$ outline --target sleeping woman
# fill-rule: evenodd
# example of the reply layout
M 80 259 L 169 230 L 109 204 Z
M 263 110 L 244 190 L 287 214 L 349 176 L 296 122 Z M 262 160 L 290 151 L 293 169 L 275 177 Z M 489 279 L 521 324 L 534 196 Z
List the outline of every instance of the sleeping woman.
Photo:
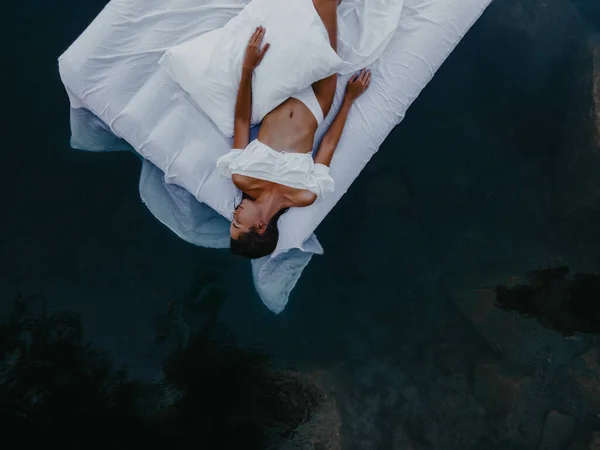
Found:
M 230 229 L 232 252 L 250 258 L 259 258 L 274 252 L 278 241 L 277 220 L 291 207 L 303 207 L 311 205 L 316 199 L 334 191 L 334 182 L 329 173 L 329 165 L 342 133 L 349 112 L 354 101 L 368 88 L 371 78 L 371 72 L 365 69 L 350 79 L 346 88 L 342 106 L 322 140 L 313 161 L 312 151 L 315 132 L 332 106 L 337 80 L 337 74 L 316 82 L 310 87 L 285 101 L 264 117 L 256 140 L 249 142 L 252 98 L 251 88 L 253 71 L 260 64 L 270 44 L 261 45 L 265 29 L 259 26 L 250 38 L 244 58 L 235 111 L 233 150 L 217 160 L 217 167 L 221 173 L 232 178 L 233 183 L 243 192 L 243 200 L 235 209 Z M 337 52 L 337 10 L 338 0 L 313 0 L 314 5 L 326 28 L 332 48 Z

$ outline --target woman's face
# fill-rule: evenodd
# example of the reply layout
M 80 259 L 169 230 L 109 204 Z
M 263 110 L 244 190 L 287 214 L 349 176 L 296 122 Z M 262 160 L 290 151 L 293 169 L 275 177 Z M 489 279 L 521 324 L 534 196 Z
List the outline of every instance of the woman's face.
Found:
M 250 232 L 252 229 L 260 234 L 262 229 L 264 232 L 264 223 L 262 220 L 262 215 L 260 210 L 254 202 L 248 199 L 244 199 L 234 211 L 234 217 L 231 223 L 230 230 L 230 235 L 232 239 L 237 240 L 240 234 Z

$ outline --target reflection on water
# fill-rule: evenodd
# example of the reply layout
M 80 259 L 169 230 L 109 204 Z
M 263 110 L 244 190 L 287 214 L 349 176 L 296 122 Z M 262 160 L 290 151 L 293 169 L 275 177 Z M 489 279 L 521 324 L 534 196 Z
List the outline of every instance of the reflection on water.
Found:
M 195 248 L 176 238 L 146 211 L 138 196 L 139 161 L 127 154 L 94 155 L 69 150 L 68 104 L 56 71 L 56 58 L 104 5 L 99 1 L 60 4 L 26 1 L 12 7 L 15 41 L 5 49 L 13 69 L 5 71 L 9 119 L 0 143 L 10 162 L 3 174 L 6 214 L 0 222 L 1 421 L 26 448 L 56 440 L 69 448 L 143 445 L 163 447 L 325 449 L 587 449 L 600 442 L 600 347 L 596 317 L 600 268 L 600 200 L 597 187 L 600 165 L 597 80 L 600 63 L 600 4 L 583 0 L 502 0 L 494 3 L 445 64 L 342 201 L 317 231 L 327 253 L 311 262 L 283 314 L 274 317 L 253 292 L 248 264 L 221 251 Z
M 115 368 L 108 354 L 85 341 L 79 317 L 71 313 L 49 313 L 42 298 L 18 298 L 7 322 L 0 327 L 1 352 L 4 356 L 0 381 L 3 404 L 2 416 L 6 431 L 3 438 L 13 442 L 23 442 L 26 448 L 34 448 L 54 442 L 68 448 L 91 447 L 129 448 L 141 443 L 178 448 L 189 445 L 202 448 L 265 448 L 271 443 L 282 442 L 290 438 L 299 426 L 309 421 L 311 412 L 318 411 L 324 400 L 315 383 L 297 373 L 276 370 L 270 366 L 268 358 L 259 352 L 238 350 L 223 333 L 208 326 L 190 335 L 176 346 L 163 363 L 164 376 L 154 382 L 141 382 L 130 378 L 126 370 Z

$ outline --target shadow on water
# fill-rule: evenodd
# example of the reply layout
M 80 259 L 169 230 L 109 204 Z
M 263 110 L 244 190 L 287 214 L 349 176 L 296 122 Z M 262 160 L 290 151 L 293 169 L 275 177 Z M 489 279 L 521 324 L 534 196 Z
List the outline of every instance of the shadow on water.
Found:
M 318 388 L 290 372 L 273 369 L 267 356 L 257 351 L 238 349 L 210 325 L 193 333 L 164 360 L 164 376 L 156 383 L 140 382 L 129 377 L 126 370 L 114 367 L 109 355 L 86 341 L 78 315 L 68 312 L 48 313 L 43 297 L 17 298 L 9 320 L 0 325 L 0 419 L 3 423 L 3 442 L 19 442 L 19 448 L 37 448 L 49 445 L 58 445 L 62 448 L 132 448 L 136 447 L 165 448 L 265 449 L 290 436 L 297 427 L 307 421 L 322 399 Z

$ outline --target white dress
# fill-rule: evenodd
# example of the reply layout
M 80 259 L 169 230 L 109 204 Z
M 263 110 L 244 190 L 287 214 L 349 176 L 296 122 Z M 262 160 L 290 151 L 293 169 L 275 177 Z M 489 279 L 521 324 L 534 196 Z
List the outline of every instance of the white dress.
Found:
M 334 191 L 335 183 L 331 176 L 329 167 L 322 164 L 315 163 L 311 153 L 297 153 L 279 152 L 272 149 L 255 138 L 244 150 L 234 149 L 218 159 L 216 164 L 219 172 L 226 177 L 230 177 L 234 174 L 238 174 L 268 181 L 298 189 L 308 190 L 316 194 L 318 199 L 324 197 Z

